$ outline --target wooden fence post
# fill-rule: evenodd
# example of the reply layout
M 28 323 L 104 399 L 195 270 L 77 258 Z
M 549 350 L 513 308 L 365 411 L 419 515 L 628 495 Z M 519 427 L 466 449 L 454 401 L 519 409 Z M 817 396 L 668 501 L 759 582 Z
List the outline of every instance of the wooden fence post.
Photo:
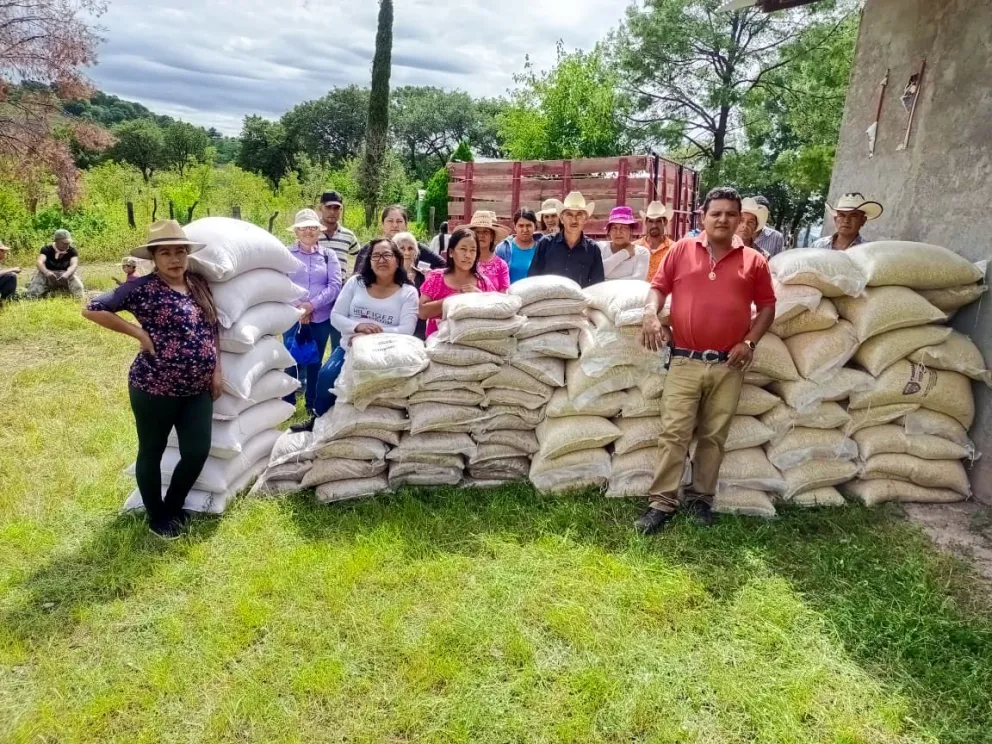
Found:
M 129 201 L 125 203 L 126 205 L 128 220 L 129 225 L 131 229 L 136 229 L 136 226 L 134 214 L 134 207 L 133 202 Z
M 268 232 L 272 233 L 275 220 L 279 217 L 279 211 L 276 211 L 270 216 L 268 224 Z
M 232 206 L 232 217 L 239 220 L 242 219 L 241 210 L 240 206 Z

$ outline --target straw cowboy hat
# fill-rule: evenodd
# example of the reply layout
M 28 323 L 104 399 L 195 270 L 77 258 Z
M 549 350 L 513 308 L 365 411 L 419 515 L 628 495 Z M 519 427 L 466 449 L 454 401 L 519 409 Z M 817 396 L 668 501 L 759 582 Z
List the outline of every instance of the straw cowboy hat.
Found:
M 751 214 L 755 216 L 758 222 L 756 232 L 761 232 L 766 226 L 769 216 L 769 212 L 768 208 L 760 204 L 753 198 L 748 197 L 742 200 L 741 212 Z
M 546 199 L 542 204 L 541 210 L 536 213 L 536 215 L 539 219 L 546 215 L 552 214 L 556 215 L 559 213 L 562 203 L 557 199 Z
M 664 205 L 661 201 L 653 201 L 649 203 L 646 211 L 640 211 L 640 217 L 645 220 L 662 218 L 670 222 L 674 213 L 673 207 Z
M 499 223 L 495 212 L 491 211 L 480 210 L 475 212 L 470 223 L 465 226 L 469 229 L 475 231 L 483 229 L 487 229 L 493 232 L 494 236 L 494 246 L 509 236 L 509 230 Z
M 307 208 L 297 212 L 294 220 L 294 224 L 287 229 L 292 232 L 299 228 L 312 227 L 321 228 L 322 224 L 318 215 L 313 209 Z
M 834 205 L 827 204 L 827 209 L 833 214 L 840 212 L 862 211 L 869 221 L 876 219 L 883 213 L 883 206 L 877 201 L 866 200 L 861 193 L 855 192 L 843 195 L 838 199 Z
M 147 260 L 153 260 L 152 249 L 163 246 L 174 246 L 181 245 L 187 247 L 187 254 L 192 254 L 204 248 L 205 244 L 192 241 L 187 238 L 179 222 L 175 220 L 160 220 L 152 224 L 149 228 L 147 242 L 131 251 L 130 255 L 136 258 Z
M 595 202 L 587 202 L 581 192 L 573 191 L 568 194 L 558 208 L 558 214 L 560 215 L 567 211 L 585 211 L 588 216 L 592 216 L 594 212 Z
M 624 206 L 619 206 L 612 209 L 607 220 L 607 229 L 614 224 L 618 224 L 631 226 L 639 224 L 635 217 L 630 207 Z

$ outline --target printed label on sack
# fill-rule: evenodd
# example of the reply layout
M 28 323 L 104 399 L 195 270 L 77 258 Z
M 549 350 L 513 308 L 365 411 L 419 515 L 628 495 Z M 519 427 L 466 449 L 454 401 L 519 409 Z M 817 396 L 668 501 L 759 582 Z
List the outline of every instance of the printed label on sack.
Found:
M 929 369 L 923 365 L 915 363 L 911 363 L 911 371 L 909 379 L 903 390 L 903 396 L 918 396 L 927 397 L 933 390 L 937 382 L 937 372 Z

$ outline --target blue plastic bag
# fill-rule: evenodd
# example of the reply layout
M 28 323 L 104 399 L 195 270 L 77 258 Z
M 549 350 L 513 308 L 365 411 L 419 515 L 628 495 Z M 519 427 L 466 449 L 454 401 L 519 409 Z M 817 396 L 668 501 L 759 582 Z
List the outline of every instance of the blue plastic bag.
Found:
M 305 324 L 298 325 L 297 333 L 291 338 L 287 348 L 291 355 L 299 366 L 307 366 L 320 363 L 321 361 L 317 344 L 313 339 L 309 325 Z

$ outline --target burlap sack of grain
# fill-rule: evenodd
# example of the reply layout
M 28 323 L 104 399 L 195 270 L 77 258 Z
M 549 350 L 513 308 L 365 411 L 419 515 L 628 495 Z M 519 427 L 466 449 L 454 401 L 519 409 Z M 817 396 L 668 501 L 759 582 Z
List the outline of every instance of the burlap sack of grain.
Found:
M 532 303 L 521 308 L 520 314 L 530 318 L 545 317 L 559 315 L 570 315 L 581 314 L 589 304 L 586 300 L 569 300 L 545 300 Z
M 713 511 L 719 513 L 738 516 L 750 516 L 770 519 L 776 517 L 776 511 L 772 499 L 767 493 L 757 490 L 737 487 L 718 490 L 713 503 Z
M 786 485 L 781 473 L 770 463 L 763 449 L 757 447 L 749 449 L 727 452 L 721 465 L 719 476 L 719 489 L 738 487 L 773 492 L 783 491 Z
M 792 504 L 804 507 L 840 507 L 846 505 L 846 501 L 838 490 L 833 487 L 826 487 L 807 491 L 794 495 L 790 501 Z
M 443 485 L 454 486 L 458 485 L 462 479 L 464 471 L 459 467 L 435 467 L 418 464 L 407 464 L 393 463 L 389 470 L 388 480 L 390 488 L 398 488 L 403 485 L 418 486 L 439 486 Z
M 333 481 L 351 480 L 371 478 L 385 473 L 387 469 L 386 461 L 366 461 L 347 459 L 341 459 L 331 460 L 321 459 L 315 461 L 313 466 L 302 479 L 301 484 L 303 488 L 309 488 Z
M 399 445 L 389 453 L 388 459 L 402 462 L 408 455 L 421 454 L 461 455 L 471 458 L 477 454 L 478 449 L 477 445 L 467 433 L 434 432 L 427 432 L 418 434 L 403 434 Z
M 506 388 L 493 388 L 487 390 L 484 405 L 486 407 L 501 405 L 517 406 L 535 411 L 544 408 L 551 398 L 551 394 L 534 394 Z
M 782 403 L 760 418 L 761 422 L 775 433 L 776 438 L 783 436 L 796 427 L 801 427 L 819 429 L 842 429 L 850 423 L 850 415 L 841 406 L 834 402 L 824 402 L 802 413 Z
M 533 458 L 529 475 L 529 479 L 537 491 L 545 493 L 556 493 L 575 489 L 592 487 L 603 488 L 609 480 L 611 473 L 611 457 L 605 449 L 593 449 L 575 452 L 556 458 L 546 458 L 538 454 Z
M 646 400 L 659 400 L 663 397 L 665 382 L 667 378 L 667 373 L 663 374 L 651 373 L 644 373 L 637 383 L 637 387 L 640 391 Z
M 421 374 L 416 376 L 400 380 L 391 385 L 371 390 L 366 394 L 362 395 L 347 394 L 337 396 L 340 401 L 350 403 L 361 412 L 372 406 L 378 406 L 396 409 L 405 409 L 409 398 L 420 390 L 420 384 Z M 346 379 L 343 375 L 338 378 L 339 383 Z M 339 385 L 335 386 L 334 391 L 339 391 Z
M 584 405 L 578 406 L 570 399 L 566 389 L 557 389 L 553 395 L 547 406 L 546 413 L 549 418 L 561 418 L 569 416 L 586 415 L 613 418 L 618 415 L 628 399 L 628 393 L 624 391 L 618 391 L 605 394 L 591 400 Z
M 852 394 L 848 410 L 856 410 L 899 403 L 906 404 L 916 404 L 948 415 L 956 419 L 967 429 L 971 427 L 975 413 L 974 400 L 970 380 L 959 373 L 931 369 L 906 361 L 900 361 L 891 366 L 878 377 L 875 388 L 870 392 Z
M 485 338 L 473 339 L 469 338 L 459 341 L 459 345 L 466 346 L 482 350 L 505 359 L 515 353 L 518 343 L 515 337 L 510 336 L 501 338 Z M 448 334 L 446 322 L 442 322 L 437 333 L 438 340 L 447 343 L 451 343 Z
M 784 342 L 775 335 L 768 333 L 763 336 L 756 346 L 753 361 L 747 372 L 757 375 L 764 375 L 773 380 L 788 381 L 797 381 L 800 377 L 791 355 Z
M 842 491 L 848 496 L 859 501 L 869 507 L 888 502 L 917 503 L 952 503 L 962 501 L 965 497 L 956 491 L 948 489 L 938 489 L 926 488 L 901 480 L 872 479 L 852 481 L 842 486 Z
M 318 459 L 328 459 L 383 460 L 390 448 L 390 444 L 379 438 L 372 437 L 365 435 L 345 438 L 331 441 L 316 447 L 314 456 Z M 393 432 L 387 432 L 396 438 L 391 444 L 395 445 L 399 443 L 400 437 L 399 433 Z
M 480 292 L 457 294 L 444 299 L 442 306 L 442 318 L 448 320 L 484 319 L 493 320 L 504 320 L 514 317 L 521 310 L 522 302 L 519 296 L 494 292 Z
M 780 283 L 786 285 L 803 285 L 817 289 L 827 298 L 835 298 L 845 296 L 856 297 L 862 293 L 868 280 L 844 251 L 827 251 L 816 249 L 794 249 L 779 253 L 768 262 L 774 278 Z
M 391 463 L 401 463 L 411 465 L 420 465 L 432 468 L 446 468 L 463 469 L 465 465 L 465 459 L 462 455 L 441 454 L 426 452 L 417 452 L 400 455 L 394 455 L 394 450 L 387 455 L 387 460 Z
M 740 416 L 760 416 L 770 411 L 782 401 L 777 396 L 761 388 L 751 385 L 743 385 L 736 413 Z M 790 385 L 799 383 L 780 383 Z
M 480 382 L 492 376 L 501 370 L 502 366 L 498 364 L 487 363 L 463 366 L 448 365 L 432 361 L 420 377 L 420 388 L 430 390 L 435 383 L 444 382 Z
M 469 392 L 484 397 L 485 393 L 480 382 L 441 381 L 432 383 L 426 386 L 423 386 L 416 392 L 421 393 L 425 392 L 430 393 Z M 460 405 L 475 405 L 452 399 L 450 400 L 443 400 L 442 402 Z
M 630 279 L 605 282 L 588 287 L 584 291 L 590 306 L 604 313 L 615 326 L 634 326 L 642 324 L 645 303 L 652 287 L 648 281 Z
M 578 344 L 579 332 L 576 328 L 570 330 L 558 331 L 542 334 L 518 341 L 516 353 L 521 356 L 548 357 L 563 359 L 577 359 L 580 354 Z
M 864 461 L 881 454 L 906 454 L 923 459 L 936 460 L 965 459 L 969 457 L 969 452 L 964 446 L 937 436 L 925 434 L 910 436 L 902 426 L 890 424 L 863 429 L 854 435 L 854 439 L 858 446 L 860 456 Z
M 638 387 L 629 391 L 617 393 L 623 397 L 620 415 L 624 418 L 660 417 L 664 409 L 662 397 L 648 399 Z
M 542 409 L 532 410 L 517 406 L 503 405 L 494 405 L 486 409 L 482 419 L 471 428 L 473 435 L 482 432 L 487 432 L 499 430 L 513 430 L 532 431 L 544 420 L 545 414 Z
M 516 366 L 506 365 L 482 381 L 482 386 L 485 391 L 494 388 L 500 388 L 520 391 L 537 395 L 544 395 L 549 399 L 554 390 L 552 386 L 539 380 Z
M 760 374 L 750 371 L 746 371 L 744 378 L 744 384 L 751 385 L 758 387 L 765 387 L 773 383 L 775 381 L 770 377 L 764 374 Z
M 662 431 L 661 421 L 660 417 L 652 418 L 615 418 L 612 423 L 622 432 L 620 437 L 614 442 L 614 455 L 622 455 L 642 449 L 650 449 L 656 452 L 658 445 L 658 441 Z
M 886 332 L 873 337 L 863 343 L 854 356 L 854 361 L 876 378 L 887 368 L 896 362 L 907 357 L 919 349 L 940 344 L 950 336 L 952 329 L 944 326 L 925 325 Z
M 862 392 L 872 389 L 875 384 L 875 378 L 864 372 L 847 367 L 843 367 L 835 372 L 830 378 L 821 382 L 802 380 L 794 382 L 773 382 L 769 388 L 788 405 L 801 412 L 807 412 L 823 402 L 835 402 L 846 400 L 853 392 Z
M 597 377 L 602 375 L 609 369 L 619 366 L 636 366 L 656 374 L 664 374 L 664 363 L 659 353 L 650 351 L 641 345 L 639 338 L 630 338 L 600 334 L 584 329 L 579 336 L 579 345 L 582 369 L 590 376 Z
M 942 343 L 918 349 L 909 356 L 910 361 L 937 369 L 957 372 L 992 387 L 992 374 L 988 369 L 982 353 L 970 338 L 958 332 L 953 332 Z
M 478 445 L 477 451 L 469 458 L 468 465 L 478 465 L 484 463 L 515 458 L 528 458 L 528 453 L 513 445 L 493 443 Z
M 482 406 L 485 402 L 487 395 L 480 389 L 448 390 L 438 390 L 434 389 L 420 390 L 408 398 L 408 404 L 431 403 L 444 403 L 465 406 Z
M 516 315 L 509 318 L 496 320 L 476 318 L 461 320 L 452 319 L 443 321 L 441 325 L 445 326 L 445 340 L 451 343 L 471 344 L 475 342 L 486 341 L 496 341 L 510 337 L 517 333 L 527 320 L 522 316 Z
M 635 386 L 642 376 L 639 370 L 632 366 L 620 366 L 611 368 L 599 377 L 592 377 L 586 374 L 581 365 L 581 360 L 571 360 L 566 363 L 566 385 L 569 397 L 575 406 L 586 406 L 600 396 L 608 393 L 629 389 Z
M 443 342 L 436 339 L 438 334 L 434 334 L 426 341 L 426 352 L 431 361 L 442 364 L 462 367 L 488 363 L 495 364 L 502 364 L 504 360 L 501 356 L 474 347 Z
M 858 445 L 841 431 L 834 429 L 818 429 L 798 427 L 768 446 L 766 450 L 769 460 L 775 467 L 783 471 L 800 466 L 812 460 L 855 460 L 859 454 Z
M 315 445 L 335 440 L 356 436 L 382 438 L 369 432 L 401 432 L 409 429 L 410 423 L 403 411 L 380 407 L 370 407 L 362 411 L 349 404 L 339 402 L 329 411 L 315 421 L 313 432 Z
M 612 443 L 621 436 L 622 431 L 607 419 L 593 416 L 577 416 L 560 419 L 544 419 L 535 431 L 541 446 L 539 453 L 544 459 L 554 459 L 577 451 L 602 448 Z
M 799 334 L 784 341 L 799 373 L 803 378 L 818 382 L 828 381 L 848 362 L 857 350 L 859 342 L 852 325 L 846 321 L 841 321 L 826 330 Z
M 490 460 L 474 465 L 469 465 L 467 471 L 470 477 L 476 480 L 501 481 L 506 482 L 527 479 L 531 463 L 529 457 L 509 457 Z
M 846 254 L 868 280 L 868 287 L 896 285 L 919 290 L 931 290 L 953 287 L 981 281 L 985 272 L 984 261 L 982 266 L 974 264 L 950 250 L 939 246 L 916 242 L 888 240 L 862 244 L 848 249 Z
M 302 490 L 299 481 L 270 478 L 262 474 L 248 492 L 248 497 L 267 498 L 273 498 L 287 495 Z M 192 511 L 202 511 L 190 506 L 190 497 L 188 495 L 183 510 Z
M 966 497 L 971 497 L 971 488 L 965 467 L 960 460 L 927 460 L 903 454 L 884 454 L 875 456 L 865 461 L 862 480 L 885 479 L 904 480 L 926 488 L 952 489 Z
M 440 432 L 467 433 L 471 431 L 472 427 L 486 418 L 486 413 L 479 408 L 446 404 L 425 403 L 411 405 L 409 409 L 410 421 L 410 433 L 417 434 L 428 432 Z
M 290 462 L 273 466 L 268 466 L 259 478 L 268 482 L 287 481 L 294 481 L 298 487 L 303 487 L 299 485 L 302 480 L 313 467 L 314 461 Z
M 864 342 L 873 337 L 893 330 L 941 322 L 945 319 L 945 314 L 937 308 L 931 305 L 919 295 L 906 287 L 887 286 L 866 290 L 866 296 L 857 298 L 838 298 L 836 302 L 837 309 L 842 317 L 851 322 L 860 341 Z
M 860 470 L 859 466 L 856 462 L 848 460 L 811 460 L 796 467 L 783 471 L 782 475 L 786 484 L 783 495 L 784 500 L 790 501 L 800 494 L 818 489 L 839 485 L 858 477 Z
M 588 326 L 588 322 L 582 314 L 551 316 L 532 318 L 528 318 L 524 324 L 516 331 L 515 335 L 518 341 L 549 333 L 563 331 L 580 330 Z
M 385 333 L 376 334 L 359 334 L 354 337 L 347 356 L 347 363 L 351 373 L 351 396 L 362 397 L 367 393 L 394 385 L 400 380 L 412 377 L 425 369 L 429 362 L 424 342 L 417 338 L 401 334 Z
M 389 485 L 386 476 L 381 475 L 370 478 L 329 482 L 316 487 L 316 500 L 321 503 L 331 503 L 369 496 L 389 491 Z
M 776 298 L 776 309 L 775 318 L 776 322 L 786 322 L 809 310 L 817 308 L 823 298 L 823 294 L 815 288 L 802 285 L 784 285 L 773 278 L 773 287 Z
M 472 438 L 477 444 L 501 444 L 515 447 L 528 455 L 533 455 L 539 451 L 540 446 L 535 433 L 531 431 L 498 430 L 494 431 L 473 433 Z
M 775 436 L 775 432 L 755 417 L 738 415 L 733 418 L 725 445 L 726 452 L 763 446 Z
M 906 432 L 909 436 L 926 435 L 937 436 L 960 445 L 969 451 L 969 457 L 973 455 L 975 449 L 967 431 L 958 420 L 946 414 L 924 408 L 919 408 L 908 412 L 895 423 L 904 426 Z
M 606 494 L 607 498 L 645 497 L 650 489 L 658 463 L 656 450 L 651 449 L 638 449 L 625 454 L 614 454 L 612 461 L 612 472 L 610 476 Z
M 563 388 L 565 384 L 565 367 L 564 360 L 550 357 L 530 357 L 522 356 L 518 354 L 509 359 L 509 364 L 546 385 L 556 388 Z M 529 389 L 525 392 L 535 392 Z
M 968 284 L 962 286 L 933 290 L 920 290 L 919 293 L 931 304 L 948 314 L 952 315 L 962 308 L 980 299 L 988 290 L 988 284 Z
M 843 430 L 849 437 L 866 428 L 887 424 L 917 410 L 920 406 L 912 404 L 895 404 L 868 408 L 862 410 L 850 411 L 851 421 Z
M 771 327 L 770 331 L 784 340 L 788 338 L 799 334 L 825 330 L 830 328 L 838 322 L 839 316 L 836 308 L 833 302 L 827 299 L 823 299 L 816 308 L 807 310 L 788 320 L 776 320 Z
M 520 297 L 523 307 L 541 301 L 556 300 L 571 300 L 582 301 L 586 299 L 581 287 L 575 282 L 567 278 L 555 275 L 545 275 L 547 276 L 530 277 L 514 282 L 506 293 Z

